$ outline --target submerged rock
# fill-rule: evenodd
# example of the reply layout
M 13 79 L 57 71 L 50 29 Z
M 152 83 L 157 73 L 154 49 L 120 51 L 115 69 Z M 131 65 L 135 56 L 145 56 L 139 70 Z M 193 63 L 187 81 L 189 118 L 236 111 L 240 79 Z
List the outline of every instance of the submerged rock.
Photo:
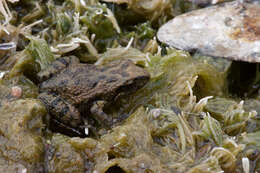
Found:
M 260 3 L 241 3 L 237 1 L 234 1 L 211 7 L 193 11 L 176 17 L 161 27 L 157 34 L 159 40 L 173 47 L 188 51 L 198 51 L 203 54 L 212 56 L 230 58 L 228 59 L 252 62 L 260 62 Z

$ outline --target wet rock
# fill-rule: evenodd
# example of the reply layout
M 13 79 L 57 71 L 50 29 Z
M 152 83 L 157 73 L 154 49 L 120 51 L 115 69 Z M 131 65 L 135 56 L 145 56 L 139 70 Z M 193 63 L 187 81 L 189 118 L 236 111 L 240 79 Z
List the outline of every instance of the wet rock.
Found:
M 52 143 L 48 148 L 49 154 L 46 161 L 48 166 L 47 167 L 49 173 L 76 173 L 83 173 L 84 171 L 84 162 L 79 153 L 76 152 L 67 141 L 69 140 L 64 136 L 60 135 L 55 135 L 53 138 Z
M 59 134 L 54 134 L 50 142 L 50 143 L 45 146 L 46 152 L 45 156 L 46 170 L 50 173 L 92 173 L 94 165 L 90 158 L 91 158 L 92 155 L 96 146 L 96 142 L 94 139 L 86 138 L 76 138 L 78 137 L 70 138 L 69 137 Z
M 230 58 L 228 59 L 252 62 L 260 62 L 260 5 L 257 3 L 241 3 L 237 1 L 234 1 L 211 7 L 193 11 L 176 17 L 160 28 L 157 34 L 159 40 L 173 47 L 188 51 L 197 51 L 203 54 L 212 56 Z
M 42 131 L 44 126 L 42 122 L 42 119 L 46 112 L 43 106 L 39 101 L 32 99 L 21 99 L 16 101 L 8 102 L 3 102 L 0 108 L 0 172 L 14 172 L 39 173 L 43 168 L 43 154 L 44 150 L 43 145 Z

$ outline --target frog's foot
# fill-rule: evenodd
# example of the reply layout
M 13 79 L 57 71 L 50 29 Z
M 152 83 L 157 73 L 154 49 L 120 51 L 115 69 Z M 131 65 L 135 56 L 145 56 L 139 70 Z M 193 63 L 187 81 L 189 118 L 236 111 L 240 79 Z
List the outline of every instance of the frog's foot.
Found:
M 78 125 L 82 124 L 82 120 L 79 112 L 74 106 L 67 102 L 59 96 L 57 96 L 51 93 L 43 92 L 38 97 L 45 105 L 48 111 L 53 118 L 71 127 L 76 128 L 78 127 Z
M 90 124 L 94 124 L 90 122 L 89 121 L 89 120 L 85 118 L 83 118 L 84 124 L 84 125 L 79 128 L 83 129 L 85 135 L 88 136 L 90 135 L 96 137 L 100 136 L 98 134 L 98 129 L 94 126 Z
M 73 63 L 78 63 L 79 61 L 76 57 L 72 56 L 70 57 L 62 57 L 57 59 L 49 66 L 45 69 L 41 71 L 37 74 L 37 78 L 38 82 L 42 82 L 50 78 L 55 74 L 60 72 L 62 70 L 68 66 Z
M 51 128 L 54 132 L 58 132 L 72 137 L 77 136 L 81 137 L 85 137 L 87 136 L 83 129 L 79 128 L 80 129 L 73 128 L 55 119 L 51 119 L 53 120 L 49 123 L 51 124 L 50 126 L 50 130 Z
M 98 122 L 106 127 L 111 128 L 113 124 L 113 120 L 111 116 L 108 115 L 104 112 L 103 111 L 104 106 L 106 102 L 104 101 L 97 101 L 95 102 L 94 102 L 90 110 L 90 111 L 93 116 L 93 118 L 97 120 Z

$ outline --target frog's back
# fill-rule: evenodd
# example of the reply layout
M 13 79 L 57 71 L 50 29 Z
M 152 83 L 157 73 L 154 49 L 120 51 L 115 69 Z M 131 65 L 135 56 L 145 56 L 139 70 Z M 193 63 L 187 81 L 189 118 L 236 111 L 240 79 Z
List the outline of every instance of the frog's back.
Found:
M 79 102 L 82 100 L 75 100 L 76 97 L 84 92 L 88 97 L 92 97 L 90 93 L 92 89 L 96 86 L 98 82 L 98 78 L 97 77 L 100 73 L 96 66 L 95 66 L 91 64 L 73 64 L 63 70 L 58 74 L 48 80 L 44 82 L 40 85 L 41 90 L 49 91 L 52 92 L 56 93 L 69 100 L 73 103 L 75 102 Z M 84 100 L 88 99 L 89 98 L 85 97 Z
M 132 84 L 134 90 L 141 87 L 147 82 L 149 78 L 149 74 L 143 69 L 135 65 L 131 60 L 126 60 L 120 61 L 112 62 L 108 65 L 104 66 L 97 66 L 90 64 L 73 64 L 69 66 L 58 74 L 50 79 L 42 83 L 40 87 L 42 91 L 43 90 L 51 92 L 56 93 L 64 98 L 73 104 L 79 104 L 83 102 L 86 103 L 90 101 L 97 100 L 106 100 L 113 99 L 122 89 L 125 85 L 126 90 L 131 90 Z M 134 79 L 142 79 L 137 83 L 133 85 Z

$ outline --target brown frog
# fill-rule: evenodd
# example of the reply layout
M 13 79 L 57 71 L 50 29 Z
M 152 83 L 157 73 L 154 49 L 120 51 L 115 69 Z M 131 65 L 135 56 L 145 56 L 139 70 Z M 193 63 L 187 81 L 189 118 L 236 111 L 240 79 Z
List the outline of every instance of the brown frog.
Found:
M 45 70 L 40 72 L 37 74 L 39 81 L 43 81 L 40 85 L 40 91 L 41 93 L 38 97 L 46 106 L 53 120 L 63 125 L 64 127 L 69 128 L 75 132 L 80 133 L 78 129 L 83 129 L 88 126 L 88 118 L 89 114 L 96 122 L 104 127 L 110 128 L 113 124 L 113 120 L 112 117 L 107 115 L 103 110 L 106 107 L 111 105 L 119 96 L 131 94 L 145 85 L 150 78 L 149 73 L 142 68 L 137 66 L 130 60 L 123 60 L 111 62 L 109 65 L 103 66 L 96 66 L 92 64 L 87 64 L 79 63 L 76 57 L 64 57 L 58 59 L 49 67 Z

